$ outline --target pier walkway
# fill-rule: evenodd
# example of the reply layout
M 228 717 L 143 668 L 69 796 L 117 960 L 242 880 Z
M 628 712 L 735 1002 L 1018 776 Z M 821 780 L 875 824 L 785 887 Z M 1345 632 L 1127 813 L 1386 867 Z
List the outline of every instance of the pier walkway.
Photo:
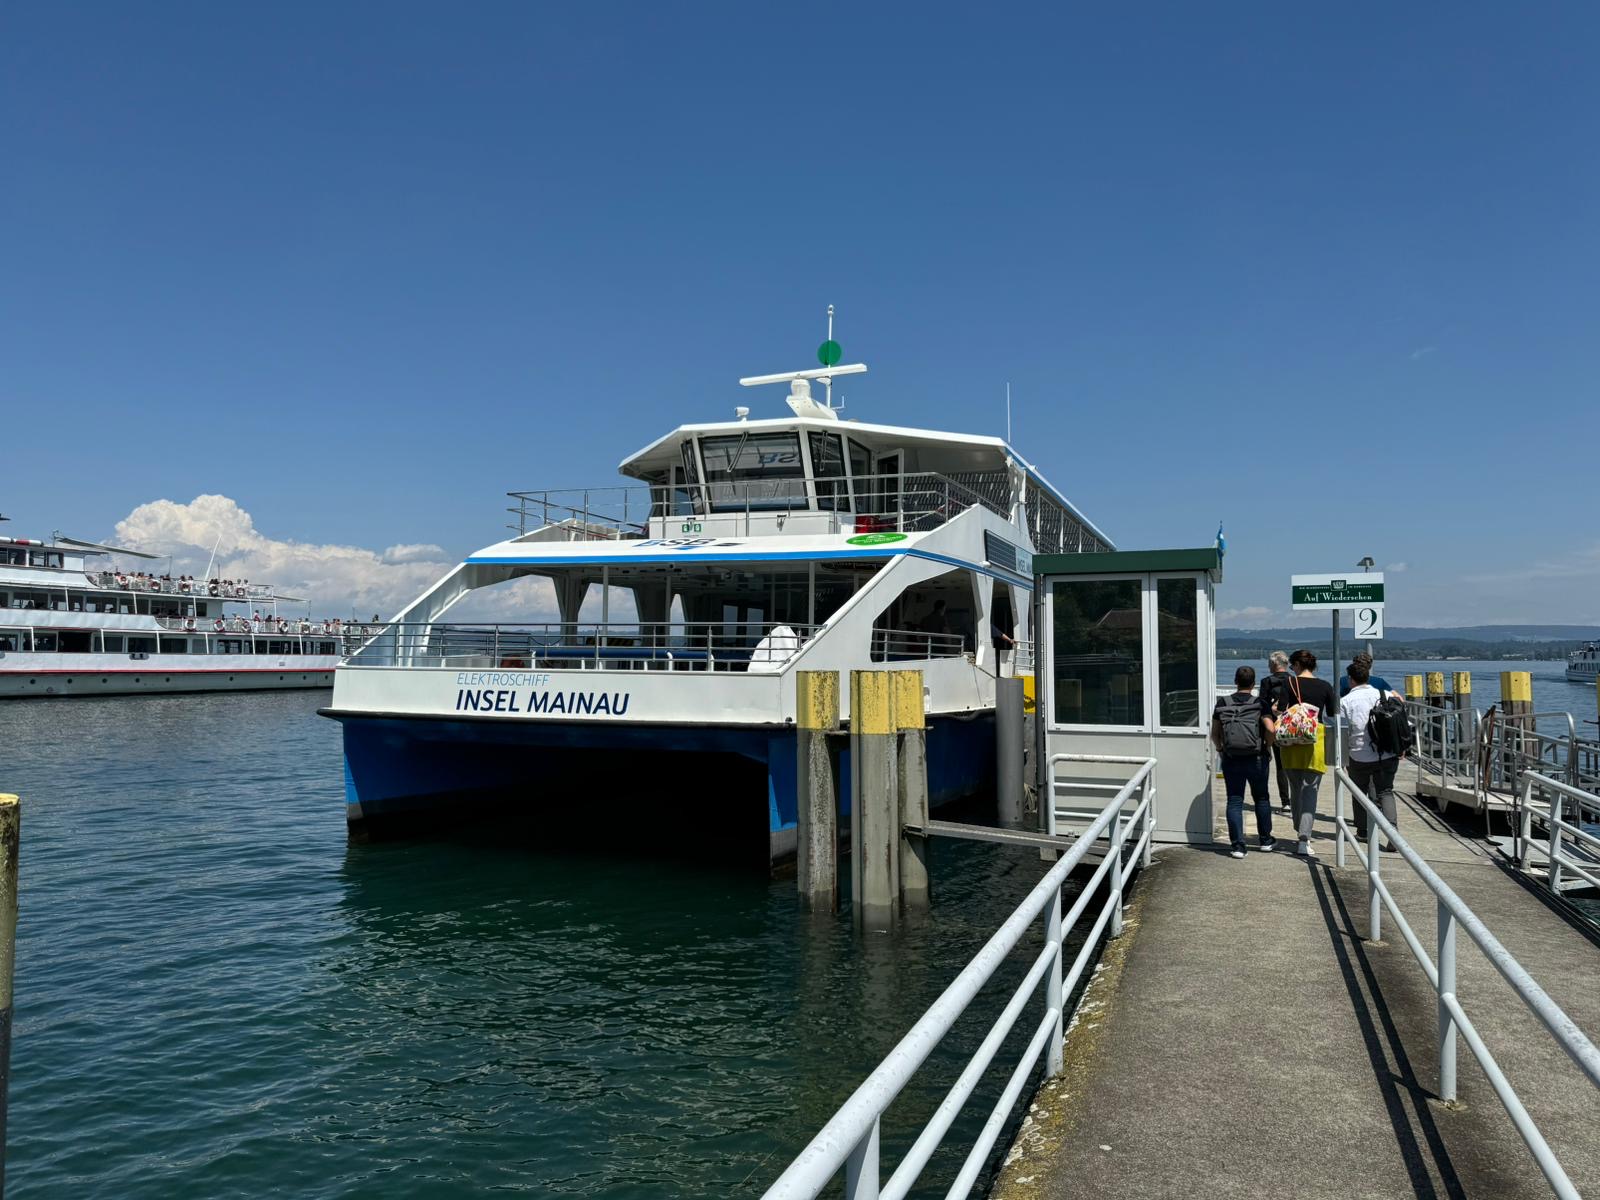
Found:
M 993 1192 L 999 1200 L 1038 1200 L 1090 1196 L 1199 1198 L 1270 1195 L 1299 1197 L 1548 1196 L 1551 1191 L 1471 1052 L 1458 1045 L 1458 1105 L 1437 1100 L 1436 994 L 1386 912 L 1381 943 L 1368 943 L 1366 874 L 1352 854 L 1344 871 L 1334 867 L 1333 819 L 1321 818 L 1314 862 L 1292 856 L 1287 815 L 1274 811 L 1280 851 L 1227 858 L 1220 781 L 1214 793 L 1218 848 L 1163 848 L 1135 886 L 1124 937 L 1110 943 L 1066 1040 L 1065 1071 L 1041 1088 Z M 1399 825 L 1404 836 L 1591 1038 L 1600 1030 L 1600 939 L 1572 926 L 1540 892 L 1498 865 L 1495 848 L 1455 833 L 1433 808 L 1402 795 Z M 1458 990 L 1462 1003 L 1580 1192 L 1600 1197 L 1600 1102 L 1595 1089 L 1469 939 L 1459 938 Z M 1384 854 L 1382 874 L 1424 946 L 1434 948 L 1436 902 L 1399 855 Z M 1323 784 L 1321 806 L 1332 807 L 1332 777 Z

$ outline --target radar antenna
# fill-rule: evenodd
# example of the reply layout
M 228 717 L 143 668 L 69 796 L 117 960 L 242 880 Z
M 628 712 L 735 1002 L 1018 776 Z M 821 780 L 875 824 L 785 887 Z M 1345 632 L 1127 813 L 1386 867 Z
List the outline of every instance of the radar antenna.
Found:
M 819 369 L 740 378 L 739 383 L 745 387 L 787 382 L 792 386 L 788 406 L 799 416 L 838 420 L 838 410 L 832 405 L 831 390 L 833 377 L 840 375 L 865 373 L 868 367 L 862 363 L 841 365 L 842 350 L 833 337 L 834 306 L 830 304 L 827 309 L 827 338 L 817 351 L 818 360 L 824 365 Z M 825 403 L 819 403 L 811 396 L 809 383 L 813 380 L 821 381 L 825 387 Z

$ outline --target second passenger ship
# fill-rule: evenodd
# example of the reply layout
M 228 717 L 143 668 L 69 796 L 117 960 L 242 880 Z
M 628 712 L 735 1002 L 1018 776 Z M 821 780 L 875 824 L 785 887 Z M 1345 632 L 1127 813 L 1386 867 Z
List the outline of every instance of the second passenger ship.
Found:
M 796 826 L 795 741 L 796 671 L 914 667 L 924 675 L 930 790 L 935 803 L 980 790 L 993 779 L 995 679 L 1029 668 L 1032 554 L 1109 551 L 1111 542 L 1003 439 L 839 419 L 837 410 L 811 396 L 811 383 L 866 367 L 834 367 L 740 381 L 789 384 L 788 417 L 682 425 L 624 460 L 619 469 L 637 485 L 572 492 L 514 492 L 515 535 L 473 553 L 339 665 L 329 715 L 343 723 L 348 817 L 354 824 L 508 793 L 552 813 L 589 805 L 593 821 L 621 832 L 640 823 L 706 816 L 706 805 L 727 804 L 719 819 L 760 825 L 773 858 L 793 852 Z M 475 591 L 543 580 L 559 618 L 545 623 L 478 624 L 448 621 L 450 609 Z
M 329 687 L 341 652 L 358 641 L 362 629 L 342 622 L 281 613 L 280 603 L 302 604 L 267 585 L 217 578 L 199 580 L 113 566 L 114 561 L 156 561 L 155 555 L 58 536 L 48 540 L 0 536 L 0 698 L 229 691 Z

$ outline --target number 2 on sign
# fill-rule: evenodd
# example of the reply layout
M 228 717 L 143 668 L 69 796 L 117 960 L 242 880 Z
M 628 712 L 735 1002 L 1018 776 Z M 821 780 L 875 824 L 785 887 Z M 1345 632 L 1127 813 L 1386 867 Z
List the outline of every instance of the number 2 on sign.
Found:
M 1356 610 L 1356 627 L 1355 636 L 1360 639 L 1371 640 L 1380 640 L 1384 637 L 1383 609 L 1379 607 L 1363 607 Z

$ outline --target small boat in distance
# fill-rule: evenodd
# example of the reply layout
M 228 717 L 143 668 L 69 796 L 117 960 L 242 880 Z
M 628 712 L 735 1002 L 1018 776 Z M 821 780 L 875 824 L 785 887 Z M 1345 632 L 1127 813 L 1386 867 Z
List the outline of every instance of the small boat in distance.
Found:
M 1600 678 L 1600 643 L 1588 642 L 1568 655 L 1565 674 L 1568 681 L 1593 683 Z
M 222 578 L 200 579 L 116 568 L 113 559 L 157 560 L 159 556 L 55 535 L 49 541 L 0 536 L 0 698 L 224 691 L 331 687 L 339 655 L 359 642 L 364 627 L 279 612 L 280 604 L 305 604 L 267 585 Z

